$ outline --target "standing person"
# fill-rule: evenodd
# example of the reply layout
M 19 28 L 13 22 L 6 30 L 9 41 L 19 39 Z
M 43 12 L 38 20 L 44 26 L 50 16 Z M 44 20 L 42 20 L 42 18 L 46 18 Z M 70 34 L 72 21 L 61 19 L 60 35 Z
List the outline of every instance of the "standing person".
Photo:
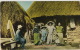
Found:
M 59 36 L 60 44 L 64 44 L 63 39 L 63 26 L 62 28 L 61 23 L 58 23 L 58 26 L 56 26 L 57 35 Z
M 33 28 L 34 40 L 34 44 L 37 45 L 38 45 L 38 44 L 40 40 L 40 32 L 39 34 L 40 30 L 40 29 L 38 25 L 35 25 L 34 30 Z
M 45 43 L 48 31 L 47 30 L 45 26 L 44 25 L 41 29 L 40 34 L 41 32 L 41 40 L 43 44 Z
M 60 44 L 59 36 L 56 34 L 56 37 L 55 42 L 58 47 Z
M 48 35 L 47 40 L 47 44 L 51 44 L 52 42 L 53 37 L 51 36 L 53 36 L 53 32 L 55 28 L 53 25 L 54 23 L 51 21 L 50 20 L 47 24 L 47 26 L 46 26 L 48 30 Z
M 17 43 L 21 44 L 21 48 L 24 48 L 24 46 L 26 42 L 26 41 L 23 37 L 21 32 L 22 26 L 23 25 L 18 25 L 18 30 L 16 32 L 15 39 L 17 42 Z

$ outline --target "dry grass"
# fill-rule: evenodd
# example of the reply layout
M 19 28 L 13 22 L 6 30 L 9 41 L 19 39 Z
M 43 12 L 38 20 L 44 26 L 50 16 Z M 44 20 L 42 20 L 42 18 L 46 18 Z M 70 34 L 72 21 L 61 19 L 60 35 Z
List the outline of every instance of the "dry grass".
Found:
M 37 1 L 33 2 L 33 3 L 29 9 L 27 11 L 28 14 L 31 18 L 43 16 L 48 16 L 61 15 L 80 15 L 80 6 L 78 1 Z
M 27 13 L 24 11 L 24 9 L 16 2 L 13 1 L 12 3 L 11 1 L 5 1 L 5 2 L 1 2 L 0 4 L 1 4 L 1 32 L 2 34 L 1 34 L 2 36 L 5 37 L 6 33 L 7 33 L 7 22 L 8 22 L 8 20 L 11 20 L 12 23 L 16 29 L 17 28 L 17 25 L 21 23 L 22 25 L 25 25 L 26 23 L 24 18 L 25 16 L 28 16 Z M 19 22 L 21 22 L 19 23 Z

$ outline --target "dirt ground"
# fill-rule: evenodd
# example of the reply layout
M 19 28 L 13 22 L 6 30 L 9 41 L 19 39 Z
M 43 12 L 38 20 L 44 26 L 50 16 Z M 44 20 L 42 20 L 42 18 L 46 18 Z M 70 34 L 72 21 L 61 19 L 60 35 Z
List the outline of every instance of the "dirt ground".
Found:
M 26 44 L 24 49 L 20 48 L 16 48 L 15 50 L 76 50 L 76 49 L 80 50 L 80 48 L 78 47 L 72 47 L 71 45 L 59 46 L 55 45 L 57 44 L 45 45 L 35 45 L 32 43 L 28 43 Z

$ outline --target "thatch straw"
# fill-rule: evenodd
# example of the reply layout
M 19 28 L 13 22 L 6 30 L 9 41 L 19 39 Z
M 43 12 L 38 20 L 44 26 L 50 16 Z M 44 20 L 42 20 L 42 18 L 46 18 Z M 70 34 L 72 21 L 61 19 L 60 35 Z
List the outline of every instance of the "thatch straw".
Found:
M 78 1 L 35 1 L 27 11 L 27 13 L 31 18 L 44 16 L 48 16 L 61 15 L 80 15 L 80 6 Z
M 1 33 L 3 34 L 0 34 L 4 37 L 6 35 L 7 31 L 7 24 L 8 20 L 12 20 L 11 21 L 14 26 L 15 31 L 17 29 L 17 25 L 20 24 L 24 25 L 22 26 L 26 25 L 26 22 L 24 18 L 25 16 L 29 16 L 27 14 L 23 9 L 18 3 L 13 1 L 14 2 L 9 1 L 11 2 L 7 1 L 9 2 L 5 1 L 7 2 L 1 2 Z

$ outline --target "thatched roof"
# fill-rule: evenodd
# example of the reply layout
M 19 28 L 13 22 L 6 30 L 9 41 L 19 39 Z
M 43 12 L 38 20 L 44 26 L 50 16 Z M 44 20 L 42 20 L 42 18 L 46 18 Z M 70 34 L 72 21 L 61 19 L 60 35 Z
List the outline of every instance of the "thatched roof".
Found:
M 25 19 L 24 18 L 25 16 L 29 16 L 27 14 L 20 5 L 16 2 L 12 1 L 13 2 L 9 1 L 11 2 L 7 1 L 9 2 L 1 2 L 1 13 L 0 11 L 1 15 L 1 31 L 2 35 L 5 35 L 7 32 L 7 24 L 8 20 L 12 20 L 11 21 L 14 26 L 14 28 L 18 29 L 17 28 L 17 25 L 20 24 L 25 25 L 26 23 Z
M 80 15 L 80 5 L 78 1 L 35 1 L 27 11 L 27 13 L 31 18 L 43 16 L 48 16 L 61 15 Z

